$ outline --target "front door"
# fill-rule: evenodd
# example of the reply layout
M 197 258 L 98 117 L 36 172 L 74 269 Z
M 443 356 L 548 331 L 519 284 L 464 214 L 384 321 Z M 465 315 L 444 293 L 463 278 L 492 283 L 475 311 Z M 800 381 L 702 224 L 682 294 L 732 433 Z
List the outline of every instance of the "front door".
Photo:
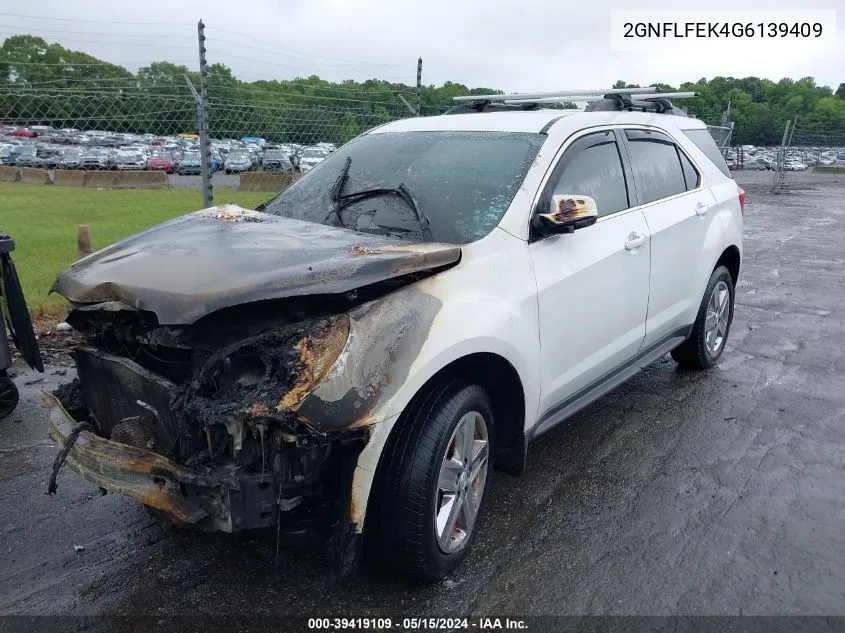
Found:
M 642 212 L 634 207 L 633 193 L 629 193 L 630 171 L 623 163 L 614 130 L 585 134 L 569 144 L 561 156 L 538 204 L 544 209 L 554 194 L 586 195 L 595 199 L 600 217 L 595 224 L 568 234 L 549 236 L 530 244 L 538 291 L 541 357 L 541 416 L 556 406 L 636 355 L 644 339 L 648 300 L 650 265 L 650 235 Z

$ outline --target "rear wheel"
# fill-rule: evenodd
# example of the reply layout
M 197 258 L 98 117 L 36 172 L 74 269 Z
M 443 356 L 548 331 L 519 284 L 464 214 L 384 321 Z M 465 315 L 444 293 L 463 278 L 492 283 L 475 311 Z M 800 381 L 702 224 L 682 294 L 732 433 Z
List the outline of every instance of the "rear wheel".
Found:
M 382 458 L 387 460 L 382 466 L 374 500 L 373 513 L 376 517 L 375 536 L 371 541 L 378 550 L 374 553 L 396 570 L 424 581 L 436 581 L 447 575 L 466 557 L 477 530 L 478 517 L 492 473 L 493 414 L 489 398 L 480 386 L 451 379 L 440 384 L 415 403 L 401 422 L 398 434 Z
M 734 290 L 732 278 L 727 268 L 719 265 L 713 272 L 706 288 L 690 337 L 671 352 L 673 358 L 682 367 L 693 369 L 707 369 L 715 365 L 724 350 L 732 321 L 734 305 Z

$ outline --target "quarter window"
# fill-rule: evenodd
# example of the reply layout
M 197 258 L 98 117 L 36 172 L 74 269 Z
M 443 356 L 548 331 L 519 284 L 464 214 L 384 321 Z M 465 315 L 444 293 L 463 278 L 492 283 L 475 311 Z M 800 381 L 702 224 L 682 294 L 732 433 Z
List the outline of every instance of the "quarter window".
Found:
M 619 150 L 612 130 L 588 134 L 578 139 L 566 150 L 552 177 L 553 181 L 557 178 L 552 195 L 570 194 L 578 194 L 592 197 L 596 202 L 599 216 L 604 216 L 629 208 L 628 190 Z
M 673 141 L 667 136 L 659 132 L 647 130 L 626 130 L 625 134 L 630 145 L 632 167 L 640 192 L 644 204 L 682 193 L 688 189 L 678 151 Z
M 698 187 L 700 177 L 697 171 L 691 162 L 680 148 L 677 148 L 678 154 L 679 155 L 686 184 L 686 190 L 689 191 Z

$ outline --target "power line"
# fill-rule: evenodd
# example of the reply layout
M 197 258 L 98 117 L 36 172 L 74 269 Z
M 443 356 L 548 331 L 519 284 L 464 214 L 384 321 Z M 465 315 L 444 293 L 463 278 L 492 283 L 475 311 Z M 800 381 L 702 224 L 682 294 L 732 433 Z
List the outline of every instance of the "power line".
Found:
M 93 35 L 97 36 L 120 37 L 139 37 L 148 39 L 152 37 L 161 38 L 169 38 L 169 39 L 181 37 L 184 39 L 194 40 L 189 36 L 182 36 L 171 34 L 141 33 L 128 33 L 93 31 L 71 31 L 64 29 L 54 29 L 39 27 L 22 26 L 5 24 L 3 28 L 7 30 L 16 29 L 27 30 L 27 33 L 15 32 L 12 34 L 21 36 L 32 35 L 32 31 L 66 34 Z
M 253 35 L 221 27 L 211 27 L 215 30 L 228 33 L 270 46 L 289 55 L 308 58 L 329 60 L 349 65 L 359 64 L 375 66 L 398 68 L 403 67 L 403 65 L 335 57 L 306 52 L 279 46 L 275 43 L 257 38 Z M 74 22 L 111 25 L 134 25 L 178 27 L 183 26 L 193 28 L 194 24 L 166 22 L 132 22 L 105 20 L 97 20 L 74 18 L 61 18 L 45 16 L 35 16 L 4 12 L 0 12 L 0 16 L 39 20 L 66 22 Z M 108 33 L 100 33 L 80 31 L 70 31 L 37 27 L 14 26 L 13 28 L 31 28 L 46 31 L 92 35 L 113 35 Z M 259 48 L 242 42 L 229 41 L 229 43 L 244 47 Z M 142 37 L 146 34 L 113 34 L 119 36 Z M 258 49 L 267 52 L 276 52 L 263 49 Z
M 94 88 L 75 88 L 71 87 L 42 89 L 38 88 L 17 87 L 11 90 L 0 91 L 0 94 L 42 98 L 76 95 L 97 95 L 122 100 L 130 98 L 152 98 L 182 100 L 193 103 L 192 99 L 186 90 L 184 95 L 158 94 L 153 91 L 157 88 L 179 88 L 184 89 L 184 87 L 173 84 L 166 86 L 151 86 L 151 91 L 144 91 L 138 86 L 126 86 L 126 92 L 116 92 L 119 88 L 112 87 L 107 90 Z M 275 96 L 311 100 L 347 102 L 368 105 L 379 105 L 396 106 L 401 105 L 396 102 L 375 101 L 359 98 L 336 97 L 285 92 L 267 93 Z M 212 95 L 209 100 L 220 103 L 235 104 L 261 109 L 276 109 L 288 106 L 300 106 L 304 104 L 286 103 L 277 103 L 260 102 L 222 97 Z
M 127 77 L 82 77 L 70 75 L 35 81 L 24 79 L 19 80 L 29 89 L 45 88 L 50 91 L 53 87 L 63 88 L 55 84 L 105 84 L 110 88 L 115 89 L 147 87 L 171 87 L 185 89 L 184 82 L 174 79 L 162 81 L 157 79 L 147 80 L 143 76 L 131 75 Z M 310 90 L 329 91 L 342 93 L 371 95 L 376 91 L 337 84 L 322 85 L 293 80 L 272 80 L 284 87 L 301 86 Z M 252 87 L 249 82 L 241 82 L 235 78 L 241 85 L 230 86 L 213 84 L 210 89 L 217 91 L 235 92 L 259 95 L 272 95 L 283 94 L 278 91 Z M 403 83 L 384 86 L 384 89 L 394 93 L 415 94 L 411 88 Z M 225 77 L 211 72 L 209 76 L 213 78 Z M 302 96 L 311 96 L 303 92 Z M 64 86 L 69 89 L 74 86 Z M 404 88 L 395 87 L 398 85 Z
M 247 38 L 253 41 L 268 45 L 280 51 L 285 51 L 290 55 L 303 56 L 307 58 L 323 59 L 347 63 L 397 68 L 404 67 L 404 65 L 396 64 L 387 64 L 383 62 L 373 62 L 361 60 L 351 60 L 347 58 L 339 58 L 304 52 L 279 46 L 275 43 L 260 39 L 248 34 L 243 33 L 224 28 L 212 27 L 212 31 L 216 30 L 236 35 Z M 246 47 L 256 48 L 263 51 L 267 50 L 247 44 L 229 41 L 228 43 Z M 219 40 L 225 42 L 226 40 Z
M 166 45 L 158 43 L 126 42 L 114 41 L 94 40 L 78 38 L 73 37 L 69 38 L 63 37 L 63 41 L 80 43 L 95 44 L 107 44 L 113 46 L 144 47 L 147 48 L 151 47 L 156 48 L 161 48 Z M 171 49 L 194 50 L 196 46 L 188 46 L 174 45 L 166 44 L 167 48 Z M 18 35 L 18 33 L 12 32 L 7 32 L 7 34 Z
M 63 17 L 36 16 L 19 14 L 12 13 L 0 12 L 0 16 L 40 20 L 66 22 L 76 22 L 102 24 L 140 25 L 175 26 L 185 26 L 192 27 L 196 25 L 185 23 L 163 22 L 139 22 L 135 21 L 129 22 L 106 20 L 97 20 Z

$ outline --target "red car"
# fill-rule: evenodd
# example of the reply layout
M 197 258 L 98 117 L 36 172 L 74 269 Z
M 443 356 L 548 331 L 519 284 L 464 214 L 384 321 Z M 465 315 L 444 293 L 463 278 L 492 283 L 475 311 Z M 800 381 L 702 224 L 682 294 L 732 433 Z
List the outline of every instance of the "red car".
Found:
M 147 161 L 147 169 L 155 171 L 163 171 L 169 174 L 175 173 L 177 163 L 174 157 L 168 154 L 155 154 Z
M 22 129 L 16 129 L 9 132 L 6 132 L 6 136 L 20 137 L 24 137 L 29 138 L 36 137 L 37 135 L 34 131 L 24 128 Z

